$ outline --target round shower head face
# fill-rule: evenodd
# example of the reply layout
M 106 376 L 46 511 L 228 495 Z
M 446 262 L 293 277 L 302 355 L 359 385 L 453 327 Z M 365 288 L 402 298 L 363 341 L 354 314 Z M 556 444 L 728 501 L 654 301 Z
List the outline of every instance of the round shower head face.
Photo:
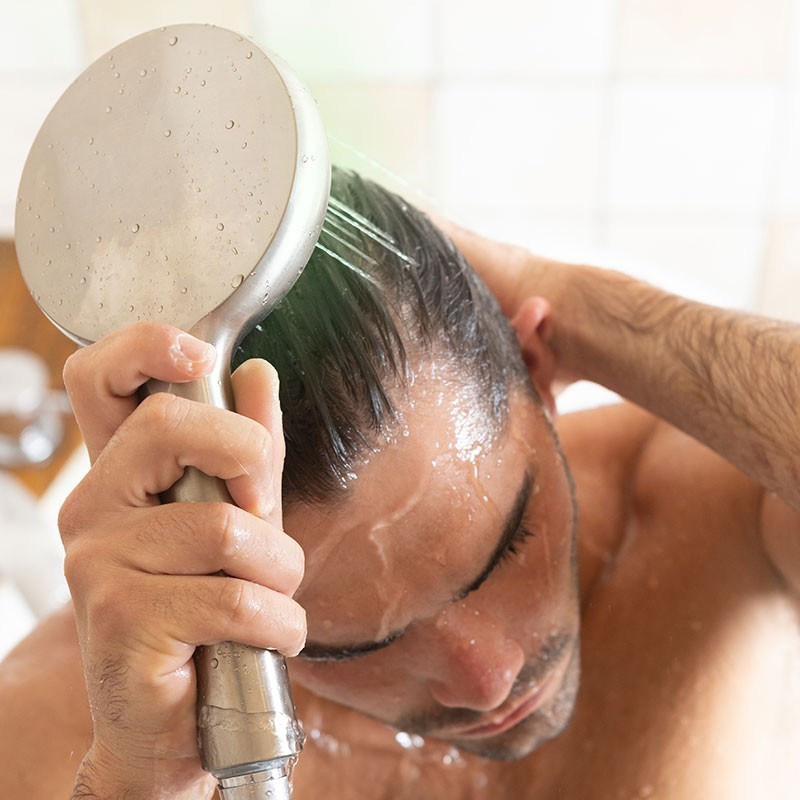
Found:
M 21 180 L 16 213 L 16 247 L 23 276 L 40 307 L 68 336 L 85 345 L 111 331 L 141 320 L 161 321 L 189 330 L 210 313 L 223 307 L 238 329 L 264 310 L 264 301 L 286 291 L 302 269 L 318 236 L 327 201 L 330 176 L 325 135 L 313 100 L 280 61 L 232 31 L 205 25 L 182 25 L 151 31 L 129 40 L 92 64 L 67 90 L 46 119 L 32 147 Z

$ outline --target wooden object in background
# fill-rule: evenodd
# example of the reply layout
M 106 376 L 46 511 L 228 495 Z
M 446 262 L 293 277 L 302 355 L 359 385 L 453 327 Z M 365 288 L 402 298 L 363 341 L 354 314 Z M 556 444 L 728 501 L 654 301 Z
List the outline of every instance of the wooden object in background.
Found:
M 64 362 L 69 355 L 76 350 L 76 345 L 55 328 L 39 309 L 31 297 L 20 274 L 13 243 L 9 241 L 0 241 L 0 348 L 11 347 L 29 350 L 44 359 L 50 372 L 50 386 L 54 389 L 63 389 L 61 374 Z M 42 494 L 81 440 L 77 425 L 72 417 L 66 417 L 64 439 L 50 462 L 43 466 L 9 470 L 38 496 Z

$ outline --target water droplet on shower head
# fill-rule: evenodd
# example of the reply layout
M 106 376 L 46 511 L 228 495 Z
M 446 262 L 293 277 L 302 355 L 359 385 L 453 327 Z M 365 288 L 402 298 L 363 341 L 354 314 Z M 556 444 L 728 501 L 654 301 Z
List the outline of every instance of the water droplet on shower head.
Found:
M 134 223 L 131 227 L 131 232 L 135 233 L 139 231 L 140 227 L 138 223 Z
M 167 43 L 171 46 L 175 46 L 173 45 L 177 44 L 178 39 L 176 36 L 172 36 Z
M 217 230 L 222 231 L 224 230 L 224 224 L 220 222 L 220 223 L 217 224 Z
M 147 71 L 145 69 L 141 69 L 139 72 L 139 74 L 141 77 L 145 77 L 147 75 Z
M 186 294 L 188 291 L 188 287 L 182 287 L 180 291 L 181 294 Z
M 94 137 L 90 137 L 88 141 L 89 145 L 93 145 L 94 143 Z
M 172 132 L 171 131 L 170 129 L 166 129 L 164 132 L 164 136 L 168 138 L 170 137 Z M 177 158 L 177 153 L 176 156 Z
M 174 89 L 174 93 L 178 95 L 181 91 L 181 86 L 176 86 Z
M 246 55 L 246 59 L 251 59 L 253 55 L 253 53 L 252 51 L 248 51 L 248 52 Z
M 233 128 L 235 124 L 233 120 L 228 120 L 225 124 L 225 128 L 229 130 Z
M 240 274 L 235 276 L 231 281 L 231 288 L 238 288 L 242 284 L 244 280 L 244 276 Z
M 105 110 L 107 112 L 105 113 L 110 113 L 112 111 L 112 107 L 111 106 L 107 106 Z

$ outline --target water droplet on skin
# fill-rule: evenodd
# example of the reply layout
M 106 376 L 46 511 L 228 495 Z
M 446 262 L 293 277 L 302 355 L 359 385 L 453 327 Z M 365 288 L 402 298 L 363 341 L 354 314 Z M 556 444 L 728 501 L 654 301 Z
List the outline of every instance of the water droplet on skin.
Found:
M 171 136 L 171 130 L 167 129 L 164 132 L 164 136 L 168 138 Z M 177 157 L 177 154 L 176 155 Z
M 229 130 L 233 128 L 234 126 L 234 120 L 230 120 L 225 123 L 225 128 Z
M 173 45 L 177 44 L 178 38 L 174 36 L 170 38 L 168 44 L 171 46 L 175 46 Z
M 217 227 L 217 230 L 222 231 L 224 230 L 224 224 L 222 223 L 218 223 L 216 227 Z
M 237 275 L 232 279 L 231 284 L 231 288 L 237 288 L 241 285 L 244 280 L 244 275 Z
M 131 226 L 131 232 L 135 233 L 139 231 L 141 229 L 140 228 L 139 224 L 135 223 Z

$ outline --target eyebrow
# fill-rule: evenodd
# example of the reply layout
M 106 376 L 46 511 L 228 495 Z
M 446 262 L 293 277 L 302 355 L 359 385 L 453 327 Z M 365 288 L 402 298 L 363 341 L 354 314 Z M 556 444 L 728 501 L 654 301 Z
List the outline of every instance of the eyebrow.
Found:
M 502 533 L 497 545 L 478 576 L 451 597 L 450 603 L 458 602 L 479 588 L 501 563 L 522 524 L 525 511 L 533 490 L 534 481 L 529 472 L 526 471 L 521 485 L 517 492 L 511 509 L 503 525 Z M 308 642 L 298 657 L 310 660 L 342 660 L 372 652 L 385 648 L 405 633 L 405 628 L 391 633 L 381 641 L 372 641 L 354 644 L 333 646 Z

